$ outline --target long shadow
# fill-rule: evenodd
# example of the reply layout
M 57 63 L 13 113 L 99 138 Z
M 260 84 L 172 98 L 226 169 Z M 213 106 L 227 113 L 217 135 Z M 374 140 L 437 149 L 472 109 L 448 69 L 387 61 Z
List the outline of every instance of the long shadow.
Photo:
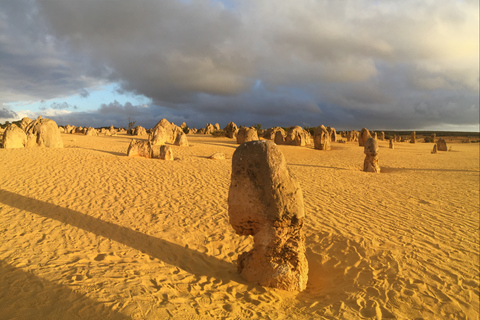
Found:
M 71 148 L 88 150 L 100 152 L 109 154 L 117 156 L 127 156 L 126 152 L 124 153 L 109 151 L 97 149 L 91 148 L 87 148 L 76 146 L 70 146 L 66 148 Z
M 223 143 L 217 143 L 205 142 L 195 141 L 202 144 L 212 145 L 215 146 L 228 147 L 236 149 L 239 145 L 231 145 Z M 195 144 L 195 143 L 196 142 L 192 143 Z
M 0 259 L 0 301 L 1 319 L 76 319 L 80 318 L 84 319 L 101 320 L 105 319 L 126 320 L 130 318 L 116 311 L 111 310 L 100 302 L 95 301 L 85 296 L 80 294 L 65 286 L 48 281 L 33 274 L 11 266 L 4 261 Z
M 426 169 L 406 168 L 397 168 L 391 167 L 381 166 L 382 173 L 390 173 L 406 171 L 419 171 L 440 172 L 463 172 L 480 173 L 480 171 L 478 170 L 468 170 L 448 169 Z
M 325 166 L 317 165 L 299 164 L 289 164 L 288 162 L 288 166 L 294 166 L 311 167 L 320 168 L 331 169 L 340 170 L 353 171 L 350 169 L 335 167 Z
M 82 148 L 84 149 L 100 152 L 109 154 L 117 156 L 125 156 L 126 158 L 127 154 L 126 152 L 124 153 L 109 151 L 97 149 L 89 148 Z
M 118 242 L 140 251 L 184 270 L 192 274 L 199 276 L 208 276 L 223 280 L 227 282 L 232 280 L 241 283 L 245 283 L 236 272 L 236 265 L 162 239 L 147 235 L 143 233 L 121 226 L 69 209 L 0 189 L 0 202 L 13 207 L 23 210 L 76 227 L 95 234 Z

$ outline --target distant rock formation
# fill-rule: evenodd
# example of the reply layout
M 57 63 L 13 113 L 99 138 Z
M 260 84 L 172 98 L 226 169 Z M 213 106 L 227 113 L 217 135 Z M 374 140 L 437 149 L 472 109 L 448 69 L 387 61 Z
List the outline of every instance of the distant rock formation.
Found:
M 358 137 L 359 135 L 358 131 L 354 130 L 353 130 L 346 133 L 347 142 L 356 142 L 358 141 Z
M 394 149 L 395 140 L 392 138 L 390 138 L 389 141 L 389 147 L 390 149 Z
M 416 132 L 414 131 L 413 133 L 412 131 L 410 143 L 416 143 Z
M 440 138 L 439 138 L 436 144 L 438 152 L 439 151 L 448 151 L 447 144 L 445 140 L 446 139 Z
M 97 130 L 92 127 L 88 127 L 85 133 L 85 135 L 90 136 L 97 136 L 98 134 Z
M 152 145 L 161 145 L 167 143 L 173 144 L 179 132 L 183 132 L 182 128 L 179 127 L 165 119 L 161 119 L 152 129 L 149 137 L 149 141 L 151 141 Z
M 316 129 L 315 128 L 313 140 L 314 138 L 314 149 L 321 150 L 330 150 L 331 148 L 331 137 L 326 128 L 322 125 L 320 125 Z
M 204 131 L 204 134 L 211 134 L 215 131 L 216 131 L 215 127 L 213 127 L 215 126 L 209 123 L 207 123 Z
M 364 152 L 366 156 L 364 162 L 364 171 L 367 172 L 380 173 L 380 169 L 378 161 L 378 154 L 379 148 L 377 140 L 376 140 L 371 137 L 369 137 L 365 143 L 364 148 Z
M 258 135 L 256 129 L 252 127 L 248 128 L 243 127 L 238 130 L 236 137 L 237 143 L 240 144 L 247 142 L 259 140 Z
M 279 128 L 282 130 L 279 130 L 275 131 L 274 142 L 275 144 L 280 145 L 284 144 L 285 142 L 286 133 L 284 129 L 283 128 Z
M 329 126 L 326 128 L 328 133 L 330 137 L 330 141 L 332 142 L 336 142 L 337 140 L 337 134 L 335 129 Z
M 290 127 L 286 135 L 285 140 L 285 144 L 297 146 L 305 146 L 306 144 L 306 136 L 305 132 L 303 128 L 299 126 L 292 126 L 294 127 Z
M 236 134 L 238 129 L 237 125 L 233 122 L 229 122 L 225 128 L 224 129 L 226 136 L 226 137 L 231 139 L 236 138 Z
M 148 136 L 148 134 L 145 128 L 141 126 L 136 126 L 134 130 L 134 131 L 133 135 L 140 136 Z
M 438 153 L 437 152 L 437 146 L 438 145 L 434 144 L 433 149 L 431 153 L 434 154 Z
M 187 138 L 187 135 L 183 132 L 179 132 L 175 140 L 174 145 L 185 147 L 188 147 L 189 145 Z
M 233 155 L 232 162 L 232 172 L 228 198 L 228 212 L 231 224 L 238 235 L 253 235 L 254 239 L 253 250 L 240 254 L 237 261 L 238 270 L 242 277 L 248 281 L 257 283 L 263 286 L 272 287 L 290 291 L 303 291 L 306 287 L 308 276 L 308 263 L 305 256 L 305 238 L 302 230 L 304 219 L 303 195 L 299 185 L 288 171 L 285 159 L 276 144 L 270 141 L 265 140 L 244 143 L 237 148 Z

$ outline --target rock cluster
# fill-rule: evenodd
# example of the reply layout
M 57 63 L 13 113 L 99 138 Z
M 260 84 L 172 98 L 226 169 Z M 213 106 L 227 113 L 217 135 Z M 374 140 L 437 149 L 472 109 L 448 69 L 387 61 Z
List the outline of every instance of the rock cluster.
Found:
M 253 249 L 240 255 L 237 261 L 239 273 L 248 281 L 257 283 L 263 286 L 273 287 L 291 291 L 301 291 L 305 289 L 308 277 L 308 265 L 305 255 L 305 239 L 302 229 L 304 218 L 303 196 L 299 185 L 289 173 L 284 156 L 273 141 L 262 140 L 244 143 L 237 148 L 233 155 L 232 162 L 232 172 L 228 198 L 228 211 L 231 225 L 239 235 L 252 235 L 254 239 Z

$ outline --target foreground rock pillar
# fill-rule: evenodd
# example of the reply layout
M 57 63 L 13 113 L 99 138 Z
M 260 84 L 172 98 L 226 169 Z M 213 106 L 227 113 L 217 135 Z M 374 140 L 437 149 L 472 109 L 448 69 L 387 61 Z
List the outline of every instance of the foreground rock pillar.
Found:
M 303 194 L 297 182 L 290 176 L 284 156 L 279 150 L 276 144 L 271 141 L 262 140 L 244 143 L 237 148 L 232 157 L 232 172 L 228 198 L 230 222 L 238 235 L 254 235 L 254 241 L 253 249 L 238 256 L 237 263 L 239 272 L 246 281 L 258 283 L 263 286 L 272 287 L 290 291 L 303 291 L 306 287 L 308 276 L 308 265 L 305 255 L 305 239 L 302 229 L 304 217 Z
M 364 152 L 366 155 L 364 162 L 364 171 L 367 172 L 380 173 L 380 169 L 378 161 L 378 154 L 379 148 L 377 140 L 374 139 L 370 137 L 365 143 L 364 150 Z

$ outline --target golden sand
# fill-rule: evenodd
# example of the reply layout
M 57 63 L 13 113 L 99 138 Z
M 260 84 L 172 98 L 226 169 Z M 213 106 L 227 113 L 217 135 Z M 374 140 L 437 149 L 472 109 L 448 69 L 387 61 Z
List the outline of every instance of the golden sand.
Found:
M 305 232 L 310 273 L 307 289 L 299 294 L 246 283 L 237 273 L 235 261 L 239 253 L 251 249 L 252 237 L 236 236 L 228 221 L 227 201 L 232 155 L 237 145 L 231 139 L 194 135 L 188 135 L 190 147 L 173 147 L 176 161 L 166 161 L 125 156 L 131 136 L 101 137 L 62 134 L 65 149 L 0 149 L 0 319 L 251 319 L 357 319 L 361 318 L 386 319 L 479 319 L 479 144 L 449 144 L 451 151 L 430 154 L 433 144 L 398 143 L 390 150 L 387 141 L 379 141 L 381 174 L 362 173 L 364 150 L 355 143 L 334 143 L 331 151 L 319 151 L 309 147 L 280 146 L 291 170 L 303 189 L 306 215 Z M 225 152 L 226 160 L 208 160 L 214 152 Z

